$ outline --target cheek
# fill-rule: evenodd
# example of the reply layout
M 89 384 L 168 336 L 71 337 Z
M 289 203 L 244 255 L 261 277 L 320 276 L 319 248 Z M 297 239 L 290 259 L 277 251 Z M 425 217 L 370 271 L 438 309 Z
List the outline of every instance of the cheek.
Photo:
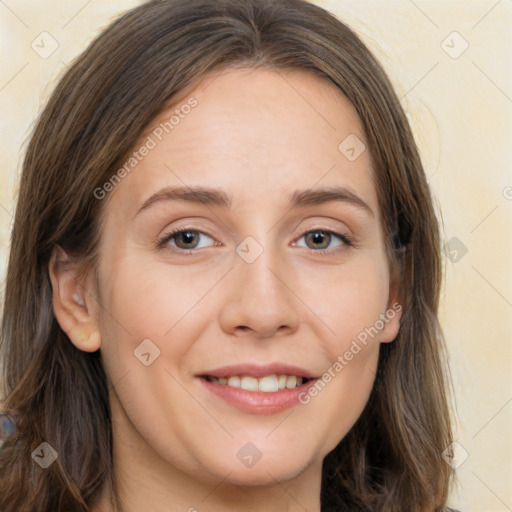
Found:
M 329 441 L 332 449 L 357 420 L 366 405 L 374 383 L 380 347 L 379 333 L 382 328 L 381 314 L 386 311 L 389 289 L 389 276 L 384 258 L 380 259 L 368 255 L 336 268 L 319 275 L 319 281 L 325 283 L 323 287 L 308 292 L 311 308 L 332 332 L 322 337 L 323 347 L 330 363 L 313 389 L 303 397 L 304 403 L 310 405 L 312 415 L 324 415 L 327 423 L 334 426 L 330 432 Z
M 389 276 L 386 265 L 369 256 L 356 259 L 347 264 L 328 268 L 319 269 L 314 280 L 307 278 L 301 283 L 301 292 L 305 301 L 315 313 L 323 325 L 328 327 L 329 336 L 322 335 L 328 342 L 330 355 L 334 357 L 349 348 L 351 341 L 369 330 L 375 335 L 375 324 L 380 331 L 382 327 L 379 321 L 381 313 L 385 313 L 389 291 Z
M 308 292 L 308 304 L 325 325 L 329 326 L 329 332 L 323 327 L 323 336 L 318 335 L 323 345 L 323 351 L 329 362 L 321 377 L 302 399 L 312 417 L 323 417 L 326 425 L 330 425 L 325 441 L 328 448 L 333 449 L 346 434 L 358 419 L 367 403 L 375 380 L 380 347 L 379 334 L 382 328 L 380 315 L 386 311 L 389 287 L 389 278 L 384 266 L 376 265 L 369 260 L 365 265 L 363 261 L 331 272 L 322 278 L 327 284 L 320 290 Z
M 215 313 L 204 306 L 207 302 L 211 307 L 210 294 L 214 295 L 215 284 L 219 282 L 225 272 L 214 270 L 206 272 L 200 272 L 195 268 L 188 269 L 184 266 L 171 266 L 165 263 L 140 257 L 138 251 L 132 249 L 116 252 L 111 259 L 117 263 L 104 272 L 108 279 L 108 288 L 107 307 L 103 308 L 101 329 L 103 340 L 102 351 L 106 360 L 112 364 L 116 375 L 140 363 L 134 358 L 143 342 L 159 357 L 161 362 L 165 360 L 167 366 L 179 366 L 191 343 L 212 320 Z M 152 340 L 156 348 L 145 340 Z

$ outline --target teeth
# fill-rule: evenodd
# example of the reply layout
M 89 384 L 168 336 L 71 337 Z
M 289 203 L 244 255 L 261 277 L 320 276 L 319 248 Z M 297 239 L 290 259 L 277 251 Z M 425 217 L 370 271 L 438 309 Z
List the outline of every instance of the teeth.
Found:
M 278 383 L 278 379 L 276 375 L 269 375 L 271 376 L 266 376 L 260 379 L 259 382 L 259 391 L 268 392 L 273 392 L 278 391 L 279 388 Z
M 245 376 L 241 378 L 240 383 L 240 387 L 245 390 L 252 391 L 258 391 L 258 379 L 252 377 Z
M 286 385 L 287 389 L 292 389 L 296 387 L 297 387 L 297 378 L 294 376 L 288 376 L 287 379 Z
M 232 387 L 238 387 L 238 389 L 241 385 L 241 382 L 239 377 L 235 376 L 231 377 L 226 382 L 226 379 L 218 379 L 220 384 L 226 384 Z M 225 381 L 225 382 L 221 382 L 224 381 Z
M 272 374 L 259 379 L 249 376 L 232 376 L 228 378 L 220 378 L 210 377 L 210 380 L 214 382 L 232 387 L 239 388 L 249 391 L 272 392 L 287 389 L 293 389 L 303 384 L 303 378 L 295 376 Z

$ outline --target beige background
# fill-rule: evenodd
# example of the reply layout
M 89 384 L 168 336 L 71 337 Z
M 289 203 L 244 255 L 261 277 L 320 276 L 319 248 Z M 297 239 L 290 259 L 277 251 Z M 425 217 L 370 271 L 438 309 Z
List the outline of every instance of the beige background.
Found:
M 316 0 L 318 4 L 336 13 L 359 33 L 385 66 L 402 99 L 421 149 L 428 176 L 443 216 L 445 241 L 449 241 L 450 257 L 445 258 L 446 277 L 442 305 L 442 321 L 447 338 L 455 387 L 458 418 L 457 428 L 459 484 L 450 503 L 463 511 L 512 512 L 512 359 L 511 338 L 512 288 L 510 223 L 512 206 L 512 183 L 510 143 L 512 139 L 512 80 L 510 63 L 512 43 L 512 0 L 446 1 L 416 0 L 370 1 Z M 0 103 L 1 107 L 0 144 L 0 283 L 4 283 L 10 230 L 21 155 L 34 120 L 66 66 L 98 32 L 120 13 L 141 2 L 134 0 L 45 0 L 4 0 L 0 2 L 1 40 Z

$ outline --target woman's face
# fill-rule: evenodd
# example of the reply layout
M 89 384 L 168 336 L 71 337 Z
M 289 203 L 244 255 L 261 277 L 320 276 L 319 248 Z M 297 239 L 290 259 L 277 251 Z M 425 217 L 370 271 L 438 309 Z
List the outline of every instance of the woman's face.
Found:
M 237 69 L 207 79 L 159 117 L 135 147 L 137 163 L 116 186 L 105 209 L 96 291 L 99 305 L 95 313 L 101 335 L 101 352 L 111 388 L 111 403 L 116 447 L 129 446 L 135 459 L 146 465 L 148 459 L 199 479 L 254 485 L 289 479 L 312 467 L 319 468 L 324 457 L 347 433 L 364 409 L 374 382 L 380 343 L 394 340 L 400 320 L 393 295 L 377 196 L 363 130 L 355 110 L 334 85 L 310 73 Z

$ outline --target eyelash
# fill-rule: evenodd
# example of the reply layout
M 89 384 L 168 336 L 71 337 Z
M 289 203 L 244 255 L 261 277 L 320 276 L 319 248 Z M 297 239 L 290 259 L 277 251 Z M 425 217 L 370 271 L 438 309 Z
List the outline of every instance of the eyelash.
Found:
M 318 228 L 306 231 L 301 234 L 299 239 L 310 233 L 322 232 L 323 234 L 333 235 L 341 240 L 342 245 L 334 249 L 325 249 L 317 250 L 311 249 L 315 254 L 328 256 L 345 246 L 350 247 L 355 247 L 355 243 L 353 239 L 347 235 L 330 230 Z M 165 234 L 157 240 L 157 244 L 158 248 L 169 248 L 170 250 L 184 254 L 191 254 L 198 251 L 196 249 L 189 249 L 191 250 L 175 248 L 167 245 L 170 240 L 181 233 L 186 232 L 196 232 L 214 238 L 207 233 L 195 228 L 179 228 L 177 229 Z

